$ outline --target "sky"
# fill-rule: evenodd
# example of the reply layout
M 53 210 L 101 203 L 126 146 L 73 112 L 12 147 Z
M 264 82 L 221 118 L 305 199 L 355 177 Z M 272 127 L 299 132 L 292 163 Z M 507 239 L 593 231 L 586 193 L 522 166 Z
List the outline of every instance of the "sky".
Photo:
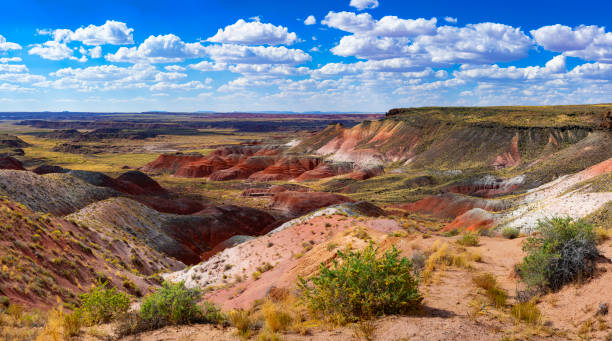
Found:
M 173 111 L 186 112 L 205 111 L 384 112 L 393 107 L 579 104 L 612 102 L 612 30 L 607 27 L 612 11 L 612 1 L 416 1 L 406 0 L 216 1 L 153 1 L 127 0 L 115 1 L 22 0 L 3 1 L 0 12 L 0 111 L 78 111 L 111 112 Z

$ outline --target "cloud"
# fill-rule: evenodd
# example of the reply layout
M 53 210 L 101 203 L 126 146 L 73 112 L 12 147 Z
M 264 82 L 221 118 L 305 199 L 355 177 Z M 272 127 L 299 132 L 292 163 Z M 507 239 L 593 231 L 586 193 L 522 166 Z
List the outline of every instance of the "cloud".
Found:
M 26 92 L 34 90 L 30 88 L 26 88 L 13 84 L 7 83 L 4 83 L 0 84 L 0 92 Z
M 119 62 L 140 63 L 144 62 L 153 63 L 168 63 L 184 61 L 186 59 L 195 58 L 204 56 L 204 47 L 199 43 L 185 43 L 177 36 L 173 34 L 166 34 L 168 35 L 149 36 L 140 46 L 131 48 L 121 47 L 115 54 L 106 54 L 105 59 L 112 62 Z
M 28 68 L 24 65 L 6 64 L 0 64 L 0 72 L 17 73 L 19 73 L 28 72 Z
M 453 17 L 448 16 L 444 18 L 445 21 L 449 23 L 457 23 L 458 19 Z
M 0 80 L 15 83 L 32 83 L 44 81 L 47 79 L 43 76 L 39 75 L 34 75 L 27 73 L 2 73 L 0 76 Z
M 11 50 L 19 50 L 22 48 L 19 44 L 10 42 L 7 42 L 6 38 L 1 35 L 0 36 L 0 52 L 5 52 Z
M 181 79 L 187 77 L 187 74 L 183 73 L 175 72 L 160 72 L 155 75 L 155 81 L 160 82 L 164 82 L 172 80 L 176 80 Z
M 0 58 L 0 63 L 18 62 L 20 62 L 23 60 L 19 57 L 2 57 L 4 58 Z
M 358 9 L 359 10 L 370 9 L 375 8 L 379 6 L 379 4 L 378 0 L 351 0 L 349 5 Z
M 29 55 L 39 55 L 41 58 L 50 60 L 57 61 L 65 59 L 78 60 L 73 54 L 73 50 L 63 43 L 56 41 L 48 41 L 42 44 L 34 44 L 32 48 L 28 52 Z
M 313 15 L 309 15 L 304 21 L 304 24 L 307 25 L 312 25 L 316 24 L 316 19 Z
M 353 63 L 329 63 L 320 68 L 313 71 L 312 76 L 317 78 L 322 77 L 338 75 L 351 75 L 360 74 L 366 72 L 410 72 L 424 69 L 421 62 L 411 58 L 392 58 L 394 59 L 376 60 L 372 60 Z
M 544 67 L 536 66 L 531 66 L 522 68 L 511 66 L 503 68 L 496 65 L 492 65 L 484 67 L 474 68 L 465 68 L 462 70 L 454 72 L 454 76 L 457 78 L 481 81 L 495 81 L 518 80 L 532 80 L 548 78 L 552 78 L 558 75 L 562 76 L 566 71 L 566 57 L 559 54 L 546 63 Z
M 341 38 L 339 44 L 330 50 L 336 55 L 346 57 L 353 56 L 364 59 L 385 59 L 402 57 L 410 54 L 410 47 L 407 40 L 403 40 L 386 37 L 381 38 L 370 36 L 351 35 Z
M 84 56 L 88 56 L 94 59 L 101 58 L 102 54 L 102 50 L 101 46 L 96 46 L 92 48 L 88 49 L 83 48 L 82 45 L 79 49 L 79 52 Z
M 577 66 L 568 73 L 568 76 L 581 79 L 599 79 L 609 81 L 612 77 L 612 64 L 606 63 L 588 63 Z
M 185 83 L 176 83 L 162 82 L 154 84 L 150 88 L 151 91 L 159 91 L 178 90 L 187 91 L 211 88 L 200 81 L 192 81 Z
M 168 71 L 175 72 L 185 71 L 186 69 L 185 67 L 177 65 L 169 65 L 164 67 L 164 69 Z
M 154 66 L 143 64 L 137 64 L 129 67 L 121 67 L 114 65 L 107 65 L 95 66 L 84 68 L 64 68 L 50 74 L 52 76 L 62 78 L 69 78 L 86 81 L 130 81 L 128 82 L 138 81 L 153 80 L 158 72 Z
M 297 68 L 286 64 L 281 65 L 267 64 L 239 64 L 237 65 L 233 65 L 229 67 L 229 71 L 236 73 L 244 74 L 267 75 L 282 76 L 305 75 L 309 73 L 309 69 L 305 67 L 301 67 Z
M 107 20 L 102 26 L 91 25 L 79 28 L 75 31 L 67 29 L 43 30 L 38 30 L 38 34 L 45 34 L 52 35 L 55 41 L 67 43 L 74 41 L 79 41 L 86 45 L 97 46 L 109 44 L 112 45 L 130 45 L 134 43 L 133 38 L 133 28 L 128 28 L 125 23 L 112 20 Z
M 283 44 L 290 45 L 298 41 L 297 35 L 293 32 L 289 32 L 287 28 L 282 26 L 278 26 L 268 23 L 262 23 L 258 21 L 247 22 L 240 18 L 236 23 L 225 27 L 224 29 L 219 29 L 217 33 L 212 37 L 208 38 L 207 41 L 212 42 L 237 44 L 270 45 L 276 45 Z
M 289 49 L 283 46 L 278 47 L 270 46 L 249 46 L 230 44 L 223 44 L 221 45 L 212 45 L 204 47 L 204 49 L 210 57 L 217 63 L 244 64 L 300 64 L 311 60 L 311 56 L 299 49 Z
M 557 52 L 561 52 L 568 56 L 580 58 L 586 60 L 592 60 L 607 63 L 612 63 L 612 32 L 605 32 L 605 28 L 593 25 L 589 26 L 582 25 L 574 28 L 558 24 L 557 25 L 545 26 L 536 30 L 532 30 L 531 33 L 537 43 L 547 50 Z
M 201 61 L 200 63 L 194 64 L 189 65 L 189 68 L 204 72 L 213 71 L 222 71 L 227 69 L 227 64 L 223 63 L 213 63 L 209 61 Z
M 409 37 L 421 35 L 430 35 L 436 33 L 437 18 L 426 19 L 422 18 L 414 19 L 402 19 L 395 16 L 386 16 L 377 21 L 368 13 L 357 14 L 352 12 L 329 12 L 322 22 L 322 24 L 348 32 L 356 34 L 389 37 Z
M 527 56 L 528 51 L 532 45 L 532 41 L 519 28 L 497 23 L 480 23 L 476 24 L 470 24 L 460 28 L 448 26 L 439 27 L 436 35 L 430 36 L 420 36 L 415 41 L 415 48 L 423 49 L 430 54 L 433 62 L 448 63 L 462 63 L 475 64 L 501 62 L 516 60 Z

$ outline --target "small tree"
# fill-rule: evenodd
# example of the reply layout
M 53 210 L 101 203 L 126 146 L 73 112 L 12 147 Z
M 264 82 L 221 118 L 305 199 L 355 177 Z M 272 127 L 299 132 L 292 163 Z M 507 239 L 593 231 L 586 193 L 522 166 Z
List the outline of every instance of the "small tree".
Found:
M 347 252 L 337 251 L 340 262 L 333 260 L 331 268 L 327 268 L 323 263 L 320 267 L 320 273 L 310 279 L 311 284 L 301 277 L 298 284 L 303 293 L 303 298 L 309 308 L 315 313 L 319 313 L 339 324 L 385 314 L 404 314 L 417 308 L 422 300 L 422 296 L 419 292 L 417 279 L 413 277 L 412 264 L 408 258 L 399 256 L 399 251 L 394 248 L 390 251 L 384 253 L 379 260 L 376 256 L 377 249 L 371 244 L 361 252 Z

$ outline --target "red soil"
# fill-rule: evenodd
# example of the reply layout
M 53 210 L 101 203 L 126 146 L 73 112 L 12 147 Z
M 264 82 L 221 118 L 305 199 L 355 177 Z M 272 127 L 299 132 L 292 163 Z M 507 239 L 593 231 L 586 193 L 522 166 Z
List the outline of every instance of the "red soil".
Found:
M 155 160 L 142 167 L 141 170 L 145 172 L 155 173 L 164 172 L 174 173 L 181 167 L 188 163 L 201 159 L 203 157 L 200 155 L 192 155 L 170 154 L 162 154 Z
M 479 208 L 475 208 L 464 213 L 456 218 L 449 224 L 444 227 L 445 231 L 457 230 L 476 231 L 490 228 L 494 226 L 496 222 L 494 217 L 491 213 Z
M 370 178 L 384 174 L 384 168 L 381 166 L 372 166 L 374 167 L 369 167 L 360 169 L 350 173 L 348 177 L 357 180 L 366 180 Z
M 265 169 L 270 166 L 275 162 L 274 158 L 265 156 L 263 157 L 251 157 L 245 160 L 230 168 L 216 171 L 210 175 L 210 180 L 217 181 L 229 180 L 238 179 L 245 179 L 254 173 Z
M 21 162 L 14 158 L 9 156 L 10 157 L 4 157 L 0 158 L 0 169 L 21 170 L 25 170 L 25 169 L 21 163 Z
M 325 178 L 347 173 L 351 172 L 353 169 L 353 165 L 344 163 L 338 164 L 326 163 L 322 163 L 314 169 L 303 173 L 295 179 L 298 181 L 312 180 Z
M 322 163 L 322 160 L 318 158 L 311 158 L 283 157 L 272 165 L 261 171 L 255 173 L 248 177 L 249 179 L 259 181 L 264 181 L 287 180 L 295 178 L 306 172 L 314 169 Z
M 219 148 L 207 156 L 182 155 L 178 154 L 168 155 L 161 155 L 154 161 L 143 167 L 143 171 L 156 173 L 163 172 L 169 172 L 179 177 L 187 177 L 194 178 L 207 177 L 214 181 L 221 181 L 239 179 L 249 179 L 259 181 L 287 180 L 294 179 L 302 180 L 317 179 L 334 176 L 351 172 L 354 167 L 350 164 L 343 164 L 323 163 L 322 159 L 317 157 L 288 157 L 280 156 L 281 151 L 278 147 L 258 145 L 250 146 L 238 145 Z
M 505 208 L 505 204 L 501 201 L 467 197 L 448 193 L 442 195 L 430 196 L 416 202 L 397 206 L 411 213 L 419 213 L 426 214 L 442 218 L 455 218 L 474 208 L 480 208 L 489 211 L 498 211 Z
M 276 193 L 271 201 L 270 206 L 273 209 L 281 211 L 289 215 L 295 216 L 299 216 L 323 207 L 348 202 L 355 202 L 354 200 L 344 196 L 336 194 L 324 192 L 304 192 L 286 191 L 284 192 Z
M 519 137 L 518 132 L 512 139 L 508 150 L 497 156 L 491 165 L 496 169 L 516 166 L 516 165 L 520 164 L 521 160 L 520 154 L 518 148 L 518 143 Z

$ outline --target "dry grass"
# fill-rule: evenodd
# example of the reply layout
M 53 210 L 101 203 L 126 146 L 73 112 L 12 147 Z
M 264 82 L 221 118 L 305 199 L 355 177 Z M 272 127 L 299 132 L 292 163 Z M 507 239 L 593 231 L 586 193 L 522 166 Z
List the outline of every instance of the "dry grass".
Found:
M 443 272 L 447 266 L 453 266 L 461 268 L 471 268 L 470 262 L 472 259 L 472 255 L 465 252 L 461 253 L 456 253 L 451 250 L 448 243 L 442 243 L 438 240 L 436 240 L 428 252 L 430 255 L 426 261 L 421 275 L 423 283 L 428 284 L 432 282 L 433 276 L 435 271 Z
M 293 318 L 290 312 L 284 307 L 279 304 L 275 303 L 271 301 L 267 301 L 262 307 L 262 311 L 265 318 L 265 328 L 273 332 L 286 331 L 291 325 L 293 321 Z
M 533 299 L 527 302 L 521 302 L 517 303 L 513 306 L 511 311 L 513 316 L 518 320 L 526 322 L 530 324 L 539 324 L 541 320 L 541 313 L 536 304 L 535 299 Z
M 492 274 L 488 273 L 477 275 L 472 278 L 473 282 L 480 288 L 484 289 L 487 296 L 492 304 L 497 308 L 503 308 L 506 304 L 507 297 L 507 293 L 503 289 L 499 288 L 496 278 Z
M 242 309 L 236 310 L 236 309 L 231 311 L 227 314 L 227 318 L 230 324 L 237 329 L 237 334 L 241 337 L 247 339 L 251 336 L 253 327 L 255 322 L 252 320 L 248 311 Z

